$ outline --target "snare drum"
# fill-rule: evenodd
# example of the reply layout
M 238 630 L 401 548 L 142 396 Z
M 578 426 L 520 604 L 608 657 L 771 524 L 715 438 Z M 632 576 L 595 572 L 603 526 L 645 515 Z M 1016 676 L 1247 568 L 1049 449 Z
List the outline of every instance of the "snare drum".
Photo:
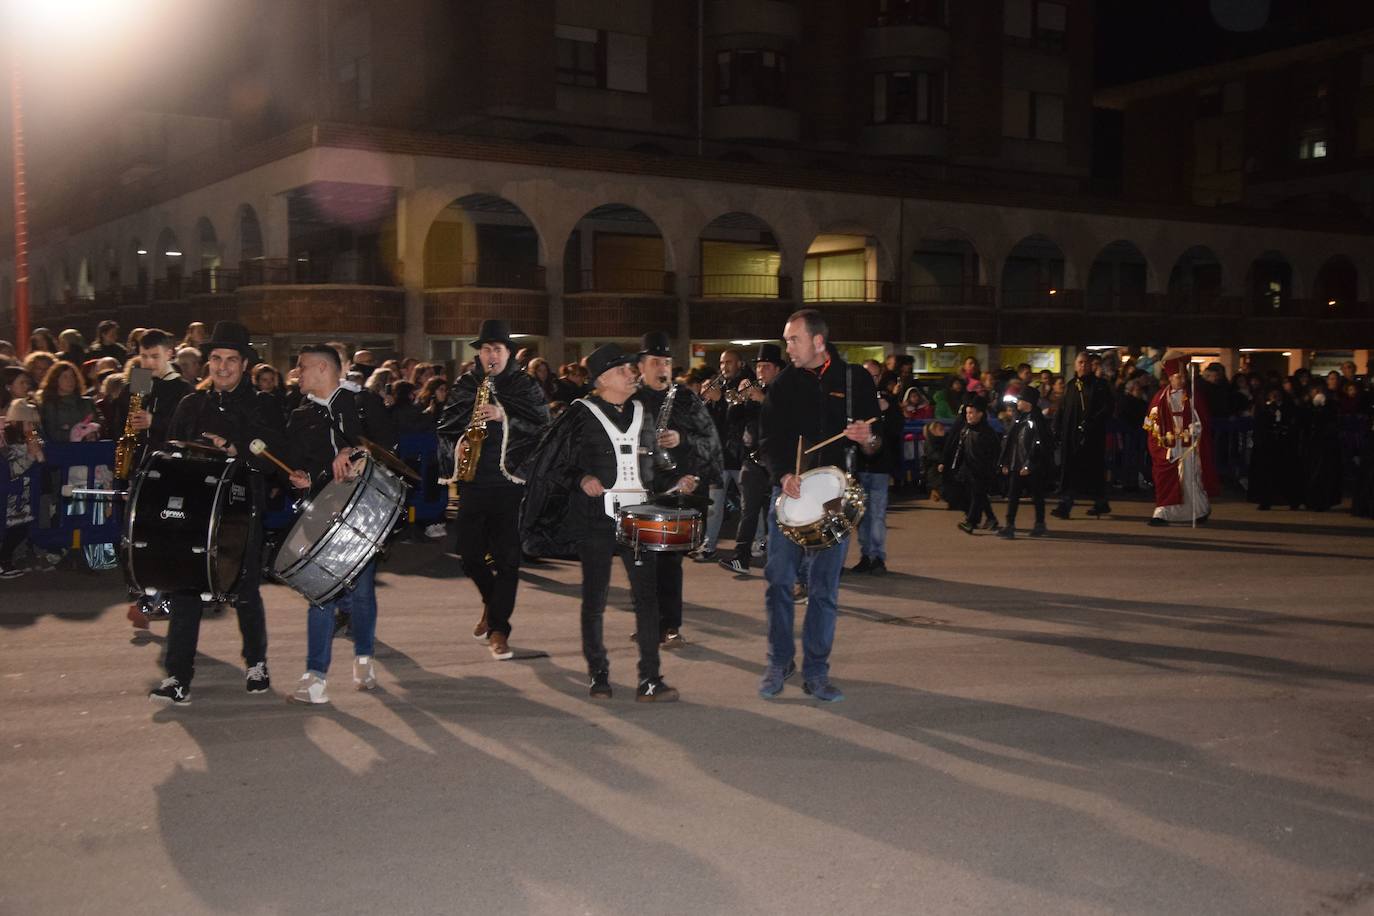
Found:
M 187 591 L 200 593 L 205 600 L 224 600 L 231 596 L 240 576 L 254 512 L 250 496 L 247 464 L 224 453 L 185 452 L 170 442 L 170 448 L 152 453 L 133 479 L 123 539 L 125 576 L 130 587 L 140 593 Z
M 780 531 L 792 541 L 807 550 L 818 550 L 836 546 L 852 533 L 865 511 L 865 492 L 853 477 L 836 467 L 827 466 L 810 470 L 801 475 L 801 496 L 795 500 L 782 493 L 775 501 L 776 520 Z
M 405 482 L 381 464 L 368 460 L 353 479 L 332 480 L 305 503 L 303 511 L 281 543 L 271 567 L 274 576 L 316 605 L 323 605 L 348 587 L 386 544 L 403 509 L 407 493 Z
M 695 509 L 675 508 L 652 504 L 640 504 L 621 508 L 616 516 L 616 533 L 619 544 L 632 548 L 637 553 L 641 550 L 660 552 L 688 552 L 700 547 L 704 540 L 704 526 L 701 512 Z

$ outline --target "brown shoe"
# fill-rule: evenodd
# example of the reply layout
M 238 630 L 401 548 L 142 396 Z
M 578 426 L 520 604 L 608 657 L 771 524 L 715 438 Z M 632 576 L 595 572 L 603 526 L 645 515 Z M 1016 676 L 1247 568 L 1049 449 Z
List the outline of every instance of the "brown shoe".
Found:
M 149 621 L 147 616 L 143 611 L 139 602 L 134 602 L 129 605 L 127 613 L 127 617 L 134 629 L 143 630 L 149 629 Z
M 487 607 L 484 603 L 479 623 L 474 627 L 473 634 L 473 638 L 486 642 L 490 633 L 489 620 Z
M 661 638 L 661 646 L 666 649 L 677 649 L 683 647 L 686 643 L 678 629 L 670 628 L 665 631 Z
M 490 651 L 493 657 L 498 660 L 507 660 L 513 658 L 514 653 L 509 647 L 507 638 L 505 634 L 493 631 L 490 635 L 489 645 Z

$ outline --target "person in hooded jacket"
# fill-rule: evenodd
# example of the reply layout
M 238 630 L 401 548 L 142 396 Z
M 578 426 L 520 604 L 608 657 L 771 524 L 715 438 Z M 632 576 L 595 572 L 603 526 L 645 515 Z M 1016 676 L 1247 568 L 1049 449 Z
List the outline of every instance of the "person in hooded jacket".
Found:
M 501 320 L 486 320 L 471 345 L 479 354 L 473 368 L 456 380 L 438 426 L 440 462 L 458 466 L 472 446 L 465 433 L 474 418 L 485 423 L 485 432 L 472 481 L 459 482 L 457 547 L 465 571 L 482 596 L 482 615 L 473 631 L 474 638 L 486 642 L 495 660 L 506 660 L 514 657 L 508 643 L 522 557 L 519 521 L 526 480 L 515 472 L 533 449 L 549 423 L 549 411 L 542 388 L 511 357 L 515 350 L 507 322 Z M 494 390 L 487 404 L 475 406 L 480 387 L 490 378 Z M 487 565 L 486 555 L 493 557 L 494 565 Z
M 1031 537 L 1042 537 L 1047 533 L 1045 522 L 1045 496 L 1046 482 L 1053 465 L 1053 441 L 1048 422 L 1038 409 L 1039 393 L 1034 387 L 1025 386 L 1016 395 L 1014 418 L 1004 438 L 998 463 L 1002 474 L 1008 478 L 1006 525 L 998 531 L 998 536 L 1007 539 L 1015 538 L 1015 520 L 1022 493 L 1029 493 L 1035 512 L 1035 524 L 1030 533 Z
M 967 486 L 969 493 L 968 507 L 965 518 L 958 526 L 964 533 L 972 534 L 986 513 L 989 520 L 988 528 L 999 528 L 989 502 L 989 491 L 994 480 L 999 446 L 997 437 L 987 422 L 987 401 L 981 394 L 975 394 L 965 400 L 965 424 L 959 431 L 950 469 Z
M 1275 502 L 1297 510 L 1302 502 L 1302 476 L 1300 470 L 1300 433 L 1297 408 L 1280 387 L 1274 386 L 1266 392 L 1263 403 L 1256 408 L 1248 480 L 1248 498 L 1262 510 L 1269 510 Z

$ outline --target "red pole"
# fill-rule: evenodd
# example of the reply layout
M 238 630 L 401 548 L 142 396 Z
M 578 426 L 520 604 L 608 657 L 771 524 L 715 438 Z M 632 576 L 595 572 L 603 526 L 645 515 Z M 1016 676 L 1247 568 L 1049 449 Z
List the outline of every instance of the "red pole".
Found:
M 21 71 L 17 42 L 14 42 L 11 78 L 11 99 L 14 171 L 13 182 L 16 283 L 14 304 L 16 345 L 17 352 L 22 356 L 28 352 L 30 339 L 27 196 L 21 94 Z

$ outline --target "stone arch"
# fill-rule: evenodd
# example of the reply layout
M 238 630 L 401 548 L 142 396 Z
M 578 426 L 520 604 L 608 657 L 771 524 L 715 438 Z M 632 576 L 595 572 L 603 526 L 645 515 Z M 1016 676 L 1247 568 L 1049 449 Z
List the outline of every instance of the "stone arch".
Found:
M 784 255 L 776 234 L 766 221 L 750 212 L 732 211 L 718 216 L 705 225 L 698 235 L 695 294 L 705 298 L 777 298 L 783 291 L 779 285 Z
M 197 271 L 213 270 L 222 266 L 223 252 L 214 225 L 208 217 L 201 216 L 196 223 L 196 240 L 197 244 L 196 263 Z
M 1010 249 L 1002 264 L 1000 289 L 1003 306 L 1007 308 L 1052 308 L 1058 306 L 1065 282 L 1065 255 L 1058 243 L 1043 234 L 1036 233 L 1026 236 Z
M 1171 312 L 1186 314 L 1206 313 L 1214 309 L 1223 294 L 1225 278 L 1222 261 L 1213 249 L 1205 245 L 1194 245 L 1183 251 L 1175 261 L 1171 270 L 1168 287 L 1168 299 Z
M 427 289 L 469 286 L 543 290 L 542 240 L 537 228 L 521 208 L 504 197 L 485 193 L 471 193 L 452 201 L 429 222 L 424 244 L 424 285 Z
M 130 269 L 129 275 L 133 278 L 135 287 L 142 295 L 148 288 L 151 282 L 152 257 L 150 249 L 136 236 L 130 242 L 127 251 Z
M 802 280 L 802 300 L 807 302 L 840 301 L 895 302 L 898 296 L 892 282 L 894 273 L 891 255 L 877 233 L 860 223 L 839 220 L 826 225 L 812 239 L 807 247 Z
M 78 264 L 75 282 L 75 297 L 80 300 L 93 300 L 95 296 L 95 284 L 93 280 L 92 257 L 82 257 Z
M 1361 303 L 1358 268 L 1350 258 L 1342 254 L 1336 254 L 1328 258 L 1317 271 L 1313 284 L 1313 299 L 1317 308 L 1322 314 L 1337 317 L 1353 316 L 1364 311 L 1367 303 Z
M 564 250 L 563 265 L 566 291 L 571 293 L 588 291 L 652 295 L 673 294 L 667 263 L 666 241 L 657 223 L 639 208 L 622 203 L 608 203 L 596 207 L 584 214 L 569 234 Z
M 1147 294 L 1151 284 L 1151 271 L 1149 261 L 1138 246 L 1130 240 L 1118 239 L 1103 246 L 1091 262 L 1084 291 L 1087 308 L 1100 312 L 1141 312 L 1147 309 Z
M 164 227 L 159 234 L 152 253 L 154 267 L 153 274 L 155 279 L 179 280 L 185 273 L 186 256 L 180 242 L 174 230 L 169 227 Z
M 264 258 L 266 249 L 260 221 L 255 209 L 249 204 L 245 203 L 239 207 L 236 217 L 238 242 L 241 261 L 259 261 Z
M 925 232 L 913 242 L 907 255 L 906 270 L 907 300 L 917 304 L 992 305 L 986 279 L 987 266 L 984 258 L 968 234 L 954 227 L 940 226 Z

